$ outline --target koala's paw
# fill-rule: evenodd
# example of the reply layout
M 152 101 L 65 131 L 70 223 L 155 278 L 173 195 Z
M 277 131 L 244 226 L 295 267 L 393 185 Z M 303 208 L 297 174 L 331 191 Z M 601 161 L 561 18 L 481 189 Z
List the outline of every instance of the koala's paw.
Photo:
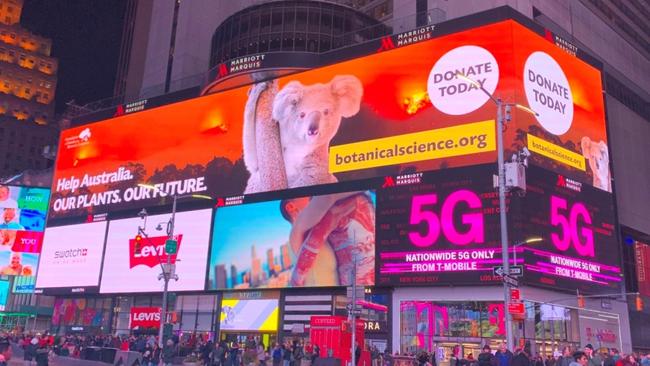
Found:
M 268 81 L 264 82 L 260 82 L 253 85 L 248 91 L 249 98 L 251 96 L 255 98 L 259 97 L 260 94 L 269 87 L 271 83 Z

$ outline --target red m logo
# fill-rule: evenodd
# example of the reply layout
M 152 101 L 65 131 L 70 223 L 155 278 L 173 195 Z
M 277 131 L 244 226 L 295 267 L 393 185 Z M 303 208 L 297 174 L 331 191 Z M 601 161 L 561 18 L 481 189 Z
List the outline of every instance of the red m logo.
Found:
M 392 37 L 393 36 L 386 36 L 381 38 L 380 43 L 381 41 L 381 45 L 377 51 L 375 52 L 380 52 L 388 50 L 394 49 L 395 47 Z
M 395 186 L 395 182 L 392 176 L 386 176 L 383 183 L 382 188 L 393 187 Z
M 116 117 L 124 115 L 125 113 L 123 105 L 121 105 L 121 104 L 117 106 L 116 111 L 113 117 Z
M 221 78 L 227 76 L 228 74 L 228 70 L 224 62 L 218 65 L 219 70 L 217 76 L 217 78 Z

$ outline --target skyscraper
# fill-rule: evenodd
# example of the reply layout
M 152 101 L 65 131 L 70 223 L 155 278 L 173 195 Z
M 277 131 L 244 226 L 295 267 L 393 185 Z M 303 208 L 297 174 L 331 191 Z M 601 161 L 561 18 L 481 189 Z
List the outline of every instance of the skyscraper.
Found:
M 0 114 L 13 117 L 19 120 L 33 121 L 42 125 L 46 124 L 52 119 L 54 110 L 54 97 L 56 88 L 58 61 L 50 56 L 51 48 L 51 40 L 32 33 L 19 24 L 23 4 L 23 0 L 0 0 L 0 73 L 2 77 L 0 81 Z
M 52 162 L 43 156 L 43 147 L 55 145 L 58 137 L 57 127 L 45 126 L 53 120 L 58 61 L 50 56 L 51 40 L 32 33 L 19 24 L 24 0 L 0 0 L 0 157 L 0 177 L 7 178 L 28 169 L 37 170 L 49 167 Z M 33 182 L 25 181 L 20 184 L 34 184 Z

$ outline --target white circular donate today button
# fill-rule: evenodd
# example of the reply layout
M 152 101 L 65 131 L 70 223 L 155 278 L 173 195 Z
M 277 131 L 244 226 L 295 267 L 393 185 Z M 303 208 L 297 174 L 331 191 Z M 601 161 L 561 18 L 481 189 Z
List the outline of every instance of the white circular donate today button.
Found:
M 570 128 L 573 120 L 574 106 L 571 90 L 567 77 L 558 63 L 549 55 L 543 52 L 537 51 L 528 56 L 524 68 L 524 87 L 529 107 L 539 114 L 535 117 L 543 128 L 552 134 L 561 135 L 567 132 Z
M 444 54 L 434 65 L 429 75 L 427 89 L 432 104 L 443 113 L 450 115 L 462 115 L 475 111 L 488 101 L 489 95 L 484 92 L 470 82 L 456 75 L 460 73 L 479 84 L 491 95 L 496 89 L 499 79 L 499 69 L 496 59 L 488 50 L 478 46 L 470 45 L 455 48 Z

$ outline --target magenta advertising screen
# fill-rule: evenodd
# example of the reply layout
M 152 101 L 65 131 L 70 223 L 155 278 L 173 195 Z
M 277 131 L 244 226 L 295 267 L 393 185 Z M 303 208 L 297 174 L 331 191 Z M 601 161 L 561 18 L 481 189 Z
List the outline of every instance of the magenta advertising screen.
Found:
M 619 288 L 622 280 L 620 267 L 619 242 L 616 232 L 614 208 L 612 194 L 566 177 L 531 165 L 527 170 L 527 192 L 523 198 L 513 198 L 522 205 L 519 209 L 513 206 L 513 211 L 522 210 L 511 219 L 512 224 L 520 228 L 520 237 L 512 240 L 522 240 L 533 237 L 540 237 L 543 241 L 520 246 L 518 262 L 522 264 L 525 257 L 524 279 L 531 284 L 573 290 L 578 289 L 585 292 L 610 291 Z
M 492 267 L 501 264 L 501 252 L 499 234 L 498 200 L 492 185 L 493 165 L 479 167 L 452 169 L 442 172 L 430 172 L 409 174 L 395 177 L 387 177 L 382 189 L 377 190 L 377 238 L 378 256 L 377 271 L 377 285 L 409 285 L 463 283 L 494 283 L 500 279 L 492 275 Z

